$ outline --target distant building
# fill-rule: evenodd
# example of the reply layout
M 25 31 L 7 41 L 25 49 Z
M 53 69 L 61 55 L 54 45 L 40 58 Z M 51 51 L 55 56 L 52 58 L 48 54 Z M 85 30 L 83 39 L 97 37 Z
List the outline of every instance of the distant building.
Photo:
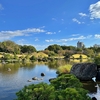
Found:
M 95 44 L 93 47 L 99 48 L 100 46 L 100 45 Z
M 78 41 L 77 44 L 77 48 L 83 48 L 85 45 L 84 46 L 83 42 Z

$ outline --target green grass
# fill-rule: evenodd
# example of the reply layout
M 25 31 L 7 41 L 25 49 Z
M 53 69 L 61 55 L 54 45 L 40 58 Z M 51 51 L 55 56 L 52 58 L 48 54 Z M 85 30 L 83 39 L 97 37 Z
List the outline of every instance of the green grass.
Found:
M 72 66 L 71 64 L 66 64 L 68 65 L 61 66 L 58 68 L 58 72 L 61 73 L 69 73 Z

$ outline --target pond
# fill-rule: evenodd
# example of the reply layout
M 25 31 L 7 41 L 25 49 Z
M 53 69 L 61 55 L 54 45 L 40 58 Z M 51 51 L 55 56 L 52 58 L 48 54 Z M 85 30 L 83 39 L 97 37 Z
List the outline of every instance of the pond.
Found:
M 44 64 L 36 64 L 33 63 L 29 64 L 10 64 L 0 65 L 0 100 L 13 100 L 15 97 L 16 99 L 16 97 L 15 93 L 19 90 L 23 88 L 26 85 L 39 83 L 37 82 L 44 82 L 49 83 L 49 79 L 55 77 L 56 77 L 56 69 L 52 68 L 49 68 L 48 65 Z M 34 77 L 36 77 L 41 78 L 41 74 L 42 72 L 46 74 L 45 75 L 42 79 L 43 80 L 37 80 L 39 81 L 34 80 L 31 79 Z M 6 70 L 9 68 L 12 70 L 10 71 Z M 32 80 L 31 82 L 28 82 L 28 80 Z
M 41 62 L 41 63 L 36 62 L 32 63 L 14 63 L 4 64 L 0 64 L 0 100 L 12 100 L 16 98 L 16 94 L 15 93 L 20 90 L 26 85 L 32 84 L 36 84 L 40 82 L 45 82 L 49 84 L 49 80 L 50 78 L 54 78 L 57 77 L 56 71 L 59 66 L 68 64 L 69 62 L 64 61 L 66 60 L 57 60 L 57 61 L 45 63 Z M 90 88 L 93 86 L 90 85 L 89 87 L 88 83 L 87 84 L 85 83 L 84 85 L 87 90 L 90 87 Z M 36 77 L 40 79 L 41 80 L 32 80 L 33 77 Z M 43 77 L 42 78 L 41 73 L 45 73 L 45 76 Z M 8 69 L 9 67 L 11 70 L 10 72 Z M 28 80 L 31 80 L 31 82 L 28 82 Z M 87 86 L 88 85 L 88 88 L 86 88 Z M 94 89 L 92 92 L 95 91 Z M 95 83 L 91 84 L 93 85 Z

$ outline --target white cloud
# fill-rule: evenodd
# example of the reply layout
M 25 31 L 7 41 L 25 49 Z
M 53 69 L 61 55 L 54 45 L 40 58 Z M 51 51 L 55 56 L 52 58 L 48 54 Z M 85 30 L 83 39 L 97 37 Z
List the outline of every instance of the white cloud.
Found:
M 78 14 L 82 17 L 86 17 L 87 15 L 84 13 L 80 13 Z
M 43 27 L 39 27 L 41 28 L 45 28 L 47 26 L 41 26 Z
M 100 34 L 95 34 L 95 38 L 97 39 L 100 39 Z
M 46 40 L 44 41 L 49 42 L 66 42 L 70 41 L 79 40 L 88 39 L 92 37 L 92 35 L 87 35 L 89 36 L 80 36 L 75 38 L 75 37 L 65 39 L 61 39 L 57 40 L 55 39 L 53 40 L 54 39 Z
M 46 32 L 46 34 L 56 34 L 56 32 Z
M 72 36 L 77 36 L 81 34 L 79 34 L 72 34 Z
M 39 41 L 39 40 L 36 36 L 35 41 Z
M 72 21 L 77 23 L 80 24 L 81 24 L 81 22 L 75 18 L 73 18 Z
M 62 30 L 57 31 L 60 33 L 61 31 Z
M 93 35 L 88 35 L 87 38 L 91 38 L 92 36 Z
M 82 36 L 75 38 L 69 38 L 68 41 L 79 40 L 86 39 L 86 37 Z
M 61 19 L 61 21 L 64 21 L 64 19 Z
M 49 40 L 44 40 L 47 42 L 53 42 L 55 40 L 51 39 Z
M 91 4 L 89 8 L 90 14 L 90 19 L 95 19 L 100 18 L 100 1 L 96 2 L 98 3 L 92 4 Z
M 48 47 L 50 45 L 32 45 L 38 50 L 43 50 L 43 49 Z
M 56 18 L 52 18 L 52 20 L 57 21 L 57 19 Z
M 22 45 L 24 45 L 25 40 L 23 39 L 20 40 L 19 41 L 18 39 L 17 44 Z
M 84 24 L 86 22 L 80 22 L 78 19 L 74 18 L 73 17 L 72 21 L 77 23 L 80 24 Z
M 0 5 L 0 10 L 3 10 L 4 9 L 1 3 Z
M 45 30 L 37 28 L 27 28 L 29 29 L 22 30 L 8 31 L 1 31 L 0 34 L 0 40 L 5 40 L 9 39 L 13 37 L 20 36 L 29 36 L 28 32 L 29 33 L 38 33 L 45 32 Z

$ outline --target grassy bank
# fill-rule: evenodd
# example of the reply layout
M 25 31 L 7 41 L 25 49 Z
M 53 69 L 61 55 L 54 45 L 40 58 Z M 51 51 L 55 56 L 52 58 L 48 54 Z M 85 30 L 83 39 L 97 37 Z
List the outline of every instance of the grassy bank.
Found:
M 68 65 L 61 66 L 58 68 L 58 72 L 61 73 L 69 73 L 72 66 L 71 64 L 66 64 Z

